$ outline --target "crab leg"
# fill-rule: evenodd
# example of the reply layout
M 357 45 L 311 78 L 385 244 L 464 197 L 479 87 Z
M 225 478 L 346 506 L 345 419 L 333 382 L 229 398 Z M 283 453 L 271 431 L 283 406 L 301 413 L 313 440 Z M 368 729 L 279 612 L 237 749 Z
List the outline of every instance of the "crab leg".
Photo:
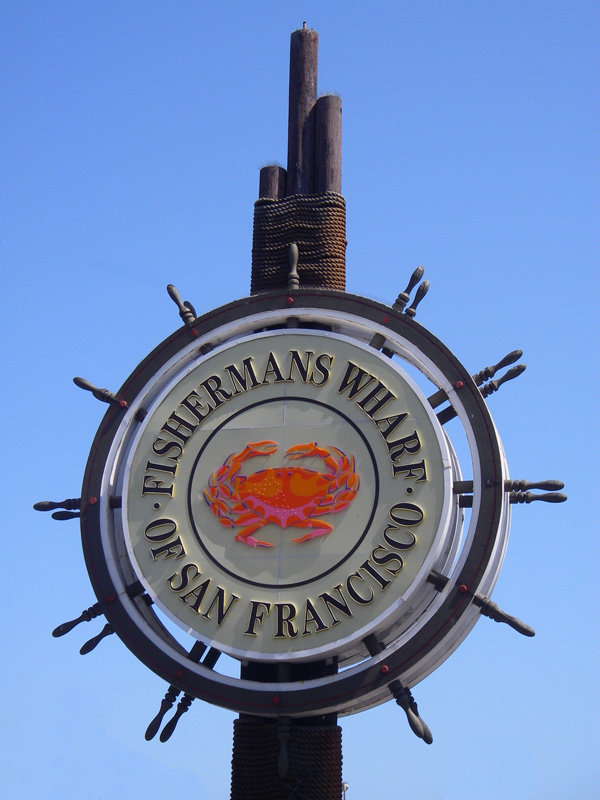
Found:
M 292 527 L 309 527 L 314 529 L 300 537 L 291 540 L 295 543 L 301 543 L 310 539 L 327 534 L 333 529 L 333 526 L 328 523 L 318 519 L 307 519 L 293 524 Z
M 273 544 L 260 540 L 256 539 L 250 535 L 267 524 L 265 520 L 257 520 L 254 524 L 247 526 L 235 536 L 235 540 L 246 544 L 253 547 L 272 547 Z M 235 524 L 240 524 L 240 519 L 239 521 Z

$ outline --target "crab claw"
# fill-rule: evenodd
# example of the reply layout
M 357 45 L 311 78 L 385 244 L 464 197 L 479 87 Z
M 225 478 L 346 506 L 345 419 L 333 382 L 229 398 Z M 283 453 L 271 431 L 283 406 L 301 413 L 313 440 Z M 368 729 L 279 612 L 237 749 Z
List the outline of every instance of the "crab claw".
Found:
M 316 442 L 309 444 L 303 444 L 290 447 L 286 452 L 286 456 L 293 458 L 299 458 L 312 456 L 316 456 L 320 458 L 327 458 L 330 454 L 329 450 L 318 446 Z
M 277 443 L 271 440 L 266 440 L 253 443 L 248 443 L 247 447 L 236 457 L 244 460 L 251 457 L 259 455 L 271 455 L 277 451 L 278 447 Z
M 307 519 L 293 525 L 293 527 L 308 527 L 312 528 L 309 532 L 300 537 L 291 540 L 295 543 L 301 543 L 328 533 L 333 529 L 333 526 L 323 520 L 315 519 Z
M 273 547 L 273 544 L 260 540 L 258 540 L 251 536 L 249 536 L 243 541 L 247 544 L 253 547 L 266 547 L 268 548 Z
M 275 452 L 279 448 L 276 442 L 272 440 L 264 440 L 256 443 L 249 443 L 249 446 L 255 448 L 264 448 L 264 454 L 270 455 Z
M 252 547 L 272 547 L 274 544 L 264 541 L 255 539 L 251 534 L 255 532 L 265 525 L 264 521 L 259 521 L 254 524 L 247 526 L 239 533 L 235 536 L 235 540 L 242 542 Z

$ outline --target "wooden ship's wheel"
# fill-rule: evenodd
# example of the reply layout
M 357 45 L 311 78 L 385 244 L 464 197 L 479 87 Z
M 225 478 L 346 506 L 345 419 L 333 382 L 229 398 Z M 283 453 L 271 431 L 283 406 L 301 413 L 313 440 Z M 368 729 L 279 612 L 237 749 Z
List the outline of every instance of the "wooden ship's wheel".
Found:
M 344 292 L 345 221 L 337 138 L 339 98 L 316 98 L 316 34 L 305 29 L 293 35 L 290 127 L 291 167 L 263 169 L 255 217 L 251 296 L 201 315 L 171 286 L 167 287 L 185 324 L 150 353 L 114 394 L 77 377 L 75 383 L 109 405 L 91 447 L 80 499 L 35 504 L 58 519 L 80 517 L 83 551 L 97 602 L 53 633 L 59 637 L 83 621 L 104 616 L 106 625 L 80 651 L 86 653 L 114 632 L 141 661 L 169 684 L 145 736 L 167 740 L 195 698 L 241 713 L 242 721 L 273 720 L 278 738 L 278 775 L 283 781 L 288 772 L 288 745 L 295 721 L 312 720 L 311 738 L 342 715 L 363 711 L 394 697 L 415 734 L 430 744 L 433 736 L 420 714 L 411 690 L 459 646 L 482 614 L 532 637 L 534 630 L 490 601 L 506 551 L 512 503 L 564 501 L 559 481 L 528 482 L 511 480 L 502 446 L 485 398 L 523 371 L 518 350 L 473 375 L 441 341 L 414 319 L 429 286 L 419 266 L 391 307 Z M 314 105 L 316 121 L 314 147 L 299 135 Z M 314 98 L 306 100 L 311 70 L 315 73 Z

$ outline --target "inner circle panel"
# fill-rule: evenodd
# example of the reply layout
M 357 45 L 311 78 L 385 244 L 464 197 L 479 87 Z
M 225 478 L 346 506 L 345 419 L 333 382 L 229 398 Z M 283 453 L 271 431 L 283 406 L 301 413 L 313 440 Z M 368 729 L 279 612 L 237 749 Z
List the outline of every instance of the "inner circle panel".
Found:
M 332 407 L 318 401 L 293 396 L 266 400 L 235 413 L 209 436 L 193 466 L 189 485 L 188 512 L 198 542 L 210 560 L 233 577 L 250 585 L 275 589 L 291 588 L 308 584 L 331 573 L 352 555 L 366 535 L 373 520 L 379 498 L 379 479 L 374 454 L 365 436 L 351 419 Z M 263 529 L 265 544 L 247 548 L 233 547 L 213 518 L 237 522 L 243 514 L 252 516 L 246 528 L 272 519 Z M 226 503 L 221 516 L 208 488 L 212 477 L 222 496 L 228 499 L 236 484 L 242 511 L 236 513 L 234 503 Z M 243 462 L 234 449 L 246 441 L 254 443 L 270 441 L 273 455 L 251 455 Z M 331 532 L 317 536 L 326 527 L 307 530 L 305 526 L 316 521 L 324 522 L 330 513 L 336 513 Z M 361 480 L 373 488 L 364 503 L 354 503 Z M 219 479 L 211 466 L 226 463 L 228 458 L 233 462 Z M 308 535 L 312 537 L 304 542 L 293 541 Z M 314 467 L 298 466 L 300 459 Z M 331 439 L 337 446 L 327 446 Z M 241 474 L 243 466 L 249 475 Z
M 320 658 L 352 649 L 373 627 L 398 623 L 409 608 L 408 598 L 435 563 L 449 534 L 452 466 L 443 432 L 420 390 L 398 366 L 377 351 L 343 336 L 323 331 L 279 330 L 243 337 L 157 377 L 157 391 L 124 456 L 122 523 L 128 554 L 140 580 L 158 606 L 189 633 L 239 658 Z

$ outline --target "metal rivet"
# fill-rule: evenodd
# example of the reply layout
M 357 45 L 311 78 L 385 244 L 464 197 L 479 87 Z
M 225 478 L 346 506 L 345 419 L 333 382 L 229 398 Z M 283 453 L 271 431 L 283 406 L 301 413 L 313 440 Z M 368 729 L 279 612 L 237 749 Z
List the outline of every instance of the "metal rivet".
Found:
M 120 400 L 119 402 L 119 406 L 122 408 L 126 408 L 128 406 L 127 401 L 123 400 Z
M 286 300 L 287 305 L 290 306 L 294 304 L 294 298 L 292 297 L 288 297 Z
M 381 666 L 380 671 L 381 673 L 385 675 L 386 674 L 389 672 L 389 667 L 385 664 Z
M 455 382 L 455 387 L 456 389 L 460 389 L 463 388 L 464 384 L 464 382 L 460 380 L 459 380 Z
M 96 504 L 98 502 L 98 498 L 96 497 L 90 497 L 88 502 L 92 505 Z
M 461 593 L 465 593 L 468 591 L 468 587 L 466 585 L 462 584 L 458 586 L 458 591 Z

